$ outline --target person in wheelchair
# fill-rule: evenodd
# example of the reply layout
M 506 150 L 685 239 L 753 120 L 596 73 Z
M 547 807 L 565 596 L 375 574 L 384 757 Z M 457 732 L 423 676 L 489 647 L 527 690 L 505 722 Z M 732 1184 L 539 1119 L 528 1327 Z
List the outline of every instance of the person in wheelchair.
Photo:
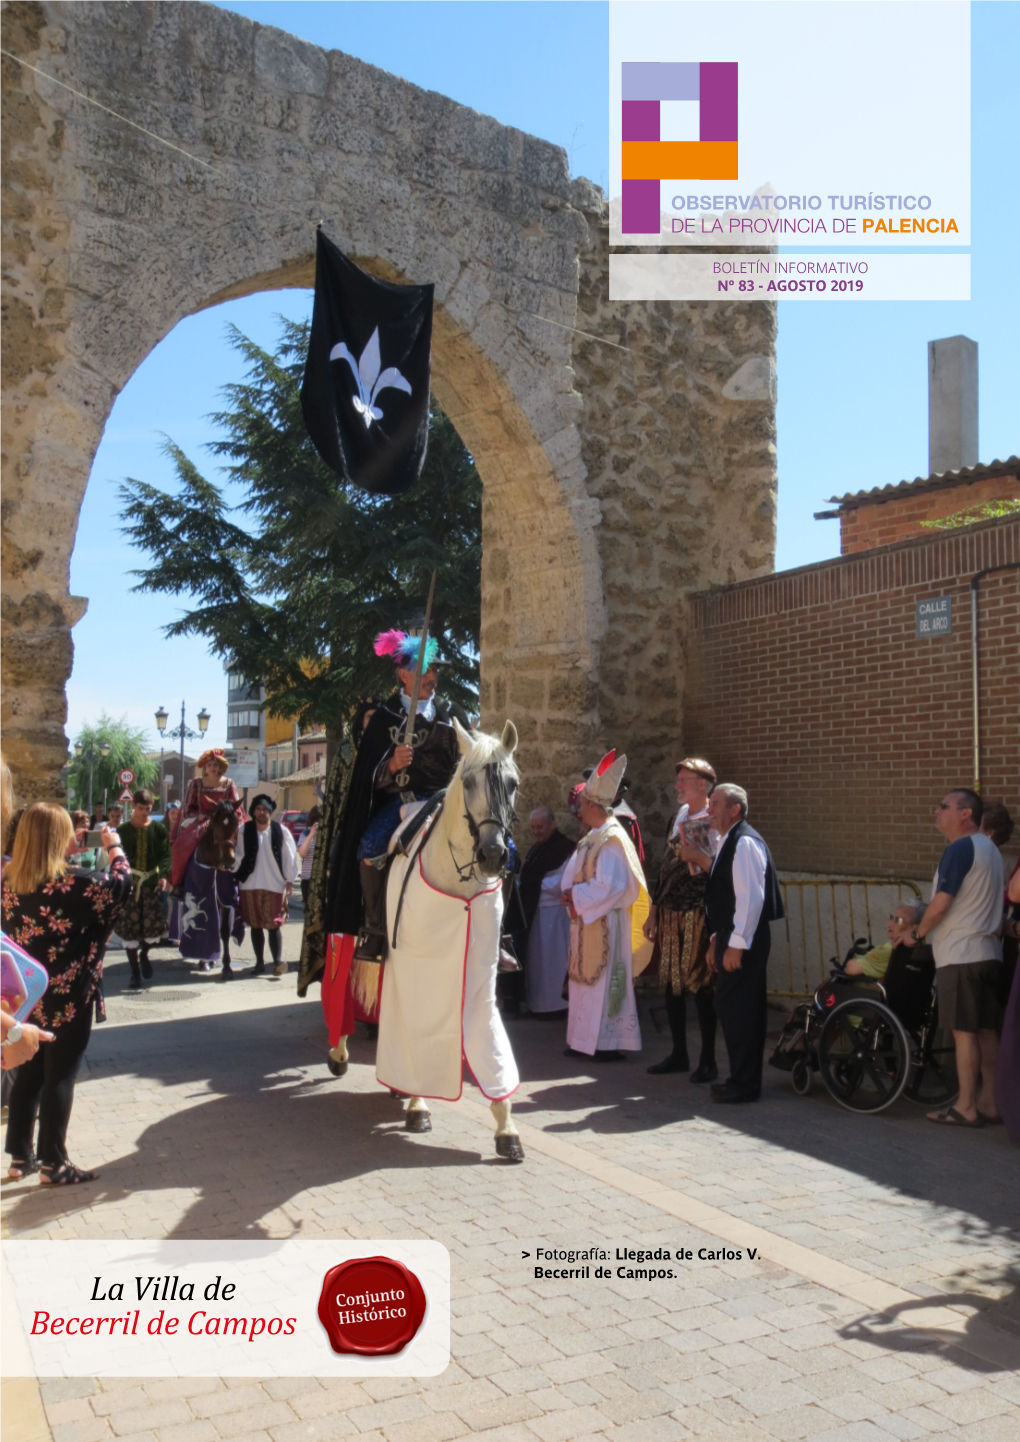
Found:
M 863 953 L 850 956 L 843 966 L 843 974 L 850 976 L 861 976 L 874 980 L 883 980 L 896 947 L 900 945 L 912 946 L 912 939 L 906 934 L 917 924 L 925 909 L 922 903 L 904 903 L 898 904 L 889 917 L 886 926 L 888 941 Z
M 914 942 L 911 934 L 924 907 L 900 902 L 887 922 L 887 944 L 866 949 L 867 943 L 859 940 L 839 965 L 834 962 L 830 978 L 818 986 L 811 1001 L 794 1007 L 769 1064 L 792 1073 L 794 1090 L 805 1095 L 816 1072 L 835 1101 L 851 1110 L 868 1113 L 883 1110 L 903 1094 L 918 1104 L 942 1104 L 955 1098 L 957 1087 L 951 1044 L 940 1044 L 934 988 L 935 966 L 930 946 Z

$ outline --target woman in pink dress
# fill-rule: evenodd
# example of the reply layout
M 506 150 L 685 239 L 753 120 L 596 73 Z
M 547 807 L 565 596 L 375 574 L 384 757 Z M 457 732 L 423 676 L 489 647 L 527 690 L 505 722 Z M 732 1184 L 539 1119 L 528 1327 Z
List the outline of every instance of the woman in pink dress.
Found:
M 185 793 L 179 824 L 173 837 L 172 852 L 171 886 L 175 888 L 183 884 L 188 864 L 200 838 L 217 806 L 222 802 L 229 801 L 238 808 L 239 820 L 242 824 L 248 819 L 234 782 L 225 776 L 229 765 L 221 748 L 206 750 L 199 758 L 197 765 L 198 774 L 190 781 Z

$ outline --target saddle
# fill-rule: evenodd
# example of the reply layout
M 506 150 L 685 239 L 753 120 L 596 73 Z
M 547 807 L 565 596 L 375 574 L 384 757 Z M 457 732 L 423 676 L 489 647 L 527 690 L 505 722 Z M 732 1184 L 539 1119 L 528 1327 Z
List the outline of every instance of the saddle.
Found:
M 410 866 L 406 870 L 397 903 L 392 938 L 386 936 L 387 901 L 386 896 L 392 859 L 398 854 L 409 857 L 423 849 L 436 819 L 441 813 L 446 794 L 445 788 L 427 800 L 397 828 L 389 844 L 385 860 L 376 870 L 372 894 L 366 890 L 366 920 L 354 953 L 355 960 L 372 963 L 383 963 L 390 944 L 395 945 L 407 882 L 411 872 Z

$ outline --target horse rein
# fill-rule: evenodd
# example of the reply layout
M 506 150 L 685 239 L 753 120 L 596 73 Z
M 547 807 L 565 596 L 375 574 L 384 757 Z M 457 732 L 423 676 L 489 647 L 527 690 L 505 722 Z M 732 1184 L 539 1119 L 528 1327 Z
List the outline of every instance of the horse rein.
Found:
M 481 842 L 481 828 L 492 825 L 498 829 L 507 859 L 498 874 L 502 880 L 508 873 L 511 832 L 516 817 L 512 800 L 503 787 L 495 783 L 500 771 L 496 763 L 491 762 L 484 768 L 490 784 L 487 791 L 498 799 L 496 809 L 503 811 L 501 816 L 489 815 L 476 822 L 469 809 L 465 806 L 465 818 L 474 846 L 473 857 L 467 866 L 461 867 L 453 851 L 452 842 L 447 841 L 452 863 L 461 882 L 474 879 L 479 876 L 477 854 Z

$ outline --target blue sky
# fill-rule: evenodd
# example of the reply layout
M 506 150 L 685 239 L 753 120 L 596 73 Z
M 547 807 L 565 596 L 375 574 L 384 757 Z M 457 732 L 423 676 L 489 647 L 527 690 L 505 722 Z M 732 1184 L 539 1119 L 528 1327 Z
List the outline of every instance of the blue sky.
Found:
M 812 520 L 828 496 L 927 474 L 927 340 L 962 333 L 980 346 L 980 459 L 985 462 L 1020 451 L 1020 368 L 1015 341 L 1020 325 L 1014 239 L 1020 231 L 1020 179 L 1010 96 L 1020 39 L 1020 6 L 981 2 L 972 6 L 972 300 L 966 303 L 780 304 L 778 355 L 779 532 L 776 567 L 783 569 L 838 554 L 838 523 Z M 177 716 L 184 698 L 190 726 L 203 705 L 213 714 L 209 737 L 215 745 L 225 740 L 226 688 L 221 663 L 197 641 L 164 641 L 159 627 L 183 608 L 173 598 L 134 596 L 130 571 L 142 562 L 118 533 L 116 485 L 128 475 L 163 484 L 172 474 L 160 450 L 161 434 L 171 435 L 211 475 L 215 466 L 202 449 L 212 435 L 205 416 L 216 407 L 218 389 L 241 375 L 238 360 L 224 340 L 229 321 L 267 347 L 275 340 L 277 315 L 300 318 L 310 310 L 310 292 L 286 291 L 258 295 L 186 318 L 149 356 L 118 397 L 96 458 L 82 510 L 71 573 L 71 593 L 90 597 L 89 611 L 74 630 L 75 664 L 68 690 L 68 736 L 103 710 L 149 728 L 156 746 L 152 715 L 161 703 Z M 608 5 L 522 0 L 315 3 L 267 1 L 222 7 L 347 53 L 565 147 L 574 173 L 604 185 L 608 179 Z M 942 104 L 940 96 L 918 96 L 918 104 Z

